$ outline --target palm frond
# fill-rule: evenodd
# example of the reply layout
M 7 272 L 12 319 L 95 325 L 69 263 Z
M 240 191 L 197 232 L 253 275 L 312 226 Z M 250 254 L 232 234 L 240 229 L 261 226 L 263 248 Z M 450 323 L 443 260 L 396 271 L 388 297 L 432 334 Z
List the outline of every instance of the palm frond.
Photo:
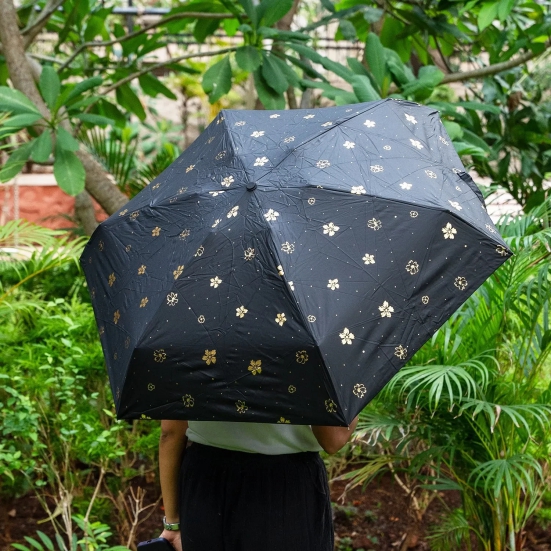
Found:
M 439 520 L 438 524 L 430 528 L 427 538 L 431 551 L 454 551 L 461 548 L 463 543 L 470 537 L 471 528 L 467 519 L 462 509 L 455 509 Z

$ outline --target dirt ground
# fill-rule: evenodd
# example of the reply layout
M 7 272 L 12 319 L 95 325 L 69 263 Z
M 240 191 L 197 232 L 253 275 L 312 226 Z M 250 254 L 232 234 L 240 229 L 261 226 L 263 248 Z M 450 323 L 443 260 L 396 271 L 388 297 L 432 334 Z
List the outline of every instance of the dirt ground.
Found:
M 364 489 L 359 487 L 348 492 L 343 502 L 339 499 L 346 483 L 337 481 L 332 484 L 332 500 L 334 504 L 335 551 L 405 551 L 410 550 L 417 551 L 428 550 L 429 546 L 426 537 L 429 526 L 436 524 L 447 507 L 453 508 L 459 506 L 459 496 L 449 492 L 432 501 L 421 523 L 416 522 L 410 511 L 409 500 L 399 485 L 388 475 L 374 481 Z M 54 536 L 50 522 L 38 523 L 46 517 L 35 496 L 29 495 L 9 503 L 0 502 L 0 551 L 6 551 L 12 548 L 10 544 L 16 542 L 24 542 L 24 535 L 34 536 L 37 529 Z M 533 523 L 526 531 L 526 543 L 522 551 L 551 551 L 551 528 L 545 530 Z M 137 542 L 159 536 L 159 526 L 163 513 L 161 505 L 157 505 L 156 509 L 150 517 L 139 525 L 137 533 Z M 147 490 L 146 501 L 155 502 L 158 491 L 154 482 L 147 483 L 144 479 L 141 483 Z

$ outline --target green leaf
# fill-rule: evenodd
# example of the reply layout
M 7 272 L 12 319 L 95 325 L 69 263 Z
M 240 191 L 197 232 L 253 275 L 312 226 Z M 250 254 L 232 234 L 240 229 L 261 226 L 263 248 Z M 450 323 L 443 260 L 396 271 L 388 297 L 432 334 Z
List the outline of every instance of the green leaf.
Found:
M 266 26 L 262 26 L 257 29 L 259 34 L 266 38 L 271 38 L 283 41 L 294 40 L 302 41 L 306 41 L 310 40 L 310 36 L 306 33 L 291 31 L 285 31 L 274 28 L 264 27 Z
M 278 93 L 268 85 L 262 75 L 260 68 L 253 73 L 256 90 L 260 100 L 266 109 L 285 109 L 285 99 L 283 95 Z
M 224 19 L 222 23 L 225 33 L 230 37 L 234 37 L 237 32 L 239 25 L 239 21 L 236 19 Z
M 501 111 L 500 107 L 496 105 L 471 101 L 459 101 L 454 104 L 460 106 L 468 110 L 477 110 L 490 112 L 496 115 L 500 115 Z
M 270 27 L 288 13 L 293 5 L 293 0 L 261 0 L 261 1 L 257 8 L 258 20 L 259 24 L 263 24 L 266 26 Z
M 14 178 L 21 170 L 29 158 L 30 154 L 36 140 L 33 140 L 21 146 L 12 153 L 0 171 L 0 182 L 5 182 Z
M 332 13 L 336 12 L 335 11 L 335 7 L 331 1 L 329 0 L 321 0 L 321 5 L 327 10 Z
M 374 77 L 378 85 L 382 88 L 386 72 L 386 57 L 384 49 L 377 35 L 371 32 L 367 36 L 365 51 L 365 58 Z
M 283 73 L 278 65 L 274 55 L 262 52 L 263 61 L 261 70 L 265 83 L 275 91 L 278 95 L 282 94 L 287 90 L 289 83 L 284 73 Z
M 204 43 L 207 37 L 213 35 L 219 27 L 221 23 L 221 19 L 212 19 L 205 18 L 201 19 L 198 19 L 194 27 L 193 31 L 193 35 L 196 40 L 200 43 Z
M 253 26 L 257 28 L 258 22 L 257 12 L 253 4 L 252 0 L 238 0 L 239 3 L 243 8 L 245 12 L 248 16 Z
M 110 118 L 100 115 L 84 113 L 80 114 L 76 114 L 74 117 L 85 122 L 95 125 L 103 126 L 111 124 L 112 125 L 114 124 L 114 120 Z
M 483 30 L 487 27 L 496 19 L 498 12 L 499 2 L 494 2 L 492 3 L 484 3 L 478 14 L 477 22 L 478 24 L 479 30 Z
M 88 79 L 86 79 L 76 84 L 71 90 L 66 99 L 66 103 L 69 103 L 73 99 L 90 89 L 94 88 L 98 86 L 104 81 L 100 76 L 95 76 Z
M 40 135 L 35 141 L 34 146 L 32 150 L 31 157 L 35 162 L 39 163 L 43 163 L 47 162 L 52 152 L 52 140 L 51 135 L 49 130 L 44 130 Z
M 147 117 L 141 102 L 138 97 L 128 84 L 125 84 L 116 89 L 116 94 L 117 102 L 125 109 L 135 114 L 142 122 Z
M 241 47 L 236 50 L 235 54 L 237 63 L 240 68 L 248 72 L 252 72 L 256 70 L 260 65 L 261 61 L 261 57 L 258 49 L 250 45 L 246 45 Z
M 85 171 L 81 162 L 74 152 L 63 149 L 57 143 L 54 167 L 54 175 L 57 182 L 61 189 L 70 195 L 75 196 L 84 189 L 85 177 Z
M 354 92 L 356 96 L 360 102 L 364 102 L 375 101 L 381 99 L 379 94 L 377 92 L 373 87 L 367 76 L 361 75 L 354 75 L 350 82 L 352 85 Z
M 54 109 L 58 97 L 60 93 L 60 81 L 56 71 L 50 66 L 44 66 L 41 73 L 39 83 L 39 87 L 43 98 L 50 109 Z
M 152 97 L 156 97 L 159 93 L 170 99 L 175 100 L 177 99 L 177 96 L 168 88 L 156 77 L 149 73 L 143 75 L 139 77 L 139 82 L 142 89 L 146 94 Z
M 358 38 L 355 26 L 348 20 L 344 19 L 339 23 L 338 31 L 344 40 L 352 41 L 356 41 Z
M 39 113 L 33 114 L 28 114 L 24 114 L 16 115 L 8 119 L 3 123 L 3 127 L 16 128 L 24 128 L 32 125 L 43 118 Z
M 71 151 L 77 151 L 79 148 L 79 144 L 77 140 L 67 131 L 63 127 L 58 127 L 56 134 L 56 151 L 60 148 L 64 150 Z
M 229 56 L 229 54 L 213 65 L 206 71 L 203 77 L 202 84 L 204 90 L 209 96 L 209 100 L 211 104 L 219 100 L 221 97 L 229 92 L 231 88 L 232 76 L 231 66 Z
M 341 64 L 328 59 L 315 51 L 311 48 L 301 44 L 288 43 L 287 46 L 306 58 L 321 65 L 326 69 L 334 73 L 346 81 L 347 81 L 355 74 L 348 68 Z
M 0 86 L 0 111 L 8 111 L 15 114 L 21 114 L 25 113 L 40 114 L 38 108 L 23 94 L 17 90 L 4 86 Z
M 463 130 L 460 125 L 454 122 L 445 120 L 444 119 L 443 124 L 449 136 L 453 140 L 463 137 Z

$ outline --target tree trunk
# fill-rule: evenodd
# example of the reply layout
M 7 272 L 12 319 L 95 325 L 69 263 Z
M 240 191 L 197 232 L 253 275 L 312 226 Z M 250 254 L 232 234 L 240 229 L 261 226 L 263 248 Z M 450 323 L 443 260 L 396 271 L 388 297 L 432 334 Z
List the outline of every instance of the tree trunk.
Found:
M 75 217 L 80 224 L 87 235 L 91 235 L 98 225 L 95 215 L 94 206 L 90 195 L 85 190 L 75 197 L 75 204 L 74 208 L 75 212 Z

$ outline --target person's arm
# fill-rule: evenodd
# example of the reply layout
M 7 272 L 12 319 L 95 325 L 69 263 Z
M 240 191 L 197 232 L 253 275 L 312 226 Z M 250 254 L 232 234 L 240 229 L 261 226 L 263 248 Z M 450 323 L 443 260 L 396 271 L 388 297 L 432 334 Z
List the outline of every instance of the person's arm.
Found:
M 358 422 L 358 415 L 352 422 L 349 427 L 323 426 L 312 426 L 311 428 L 315 437 L 320 445 L 327 453 L 332 454 L 337 453 L 349 440 Z
M 186 433 L 188 426 L 188 421 L 161 420 L 161 435 L 159 445 L 159 465 L 161 489 L 165 514 L 167 523 L 180 523 L 178 498 L 179 492 L 178 484 L 180 465 L 187 441 Z M 165 538 L 175 547 L 176 551 L 182 551 L 181 536 L 181 531 L 173 531 L 163 530 L 161 537 Z

